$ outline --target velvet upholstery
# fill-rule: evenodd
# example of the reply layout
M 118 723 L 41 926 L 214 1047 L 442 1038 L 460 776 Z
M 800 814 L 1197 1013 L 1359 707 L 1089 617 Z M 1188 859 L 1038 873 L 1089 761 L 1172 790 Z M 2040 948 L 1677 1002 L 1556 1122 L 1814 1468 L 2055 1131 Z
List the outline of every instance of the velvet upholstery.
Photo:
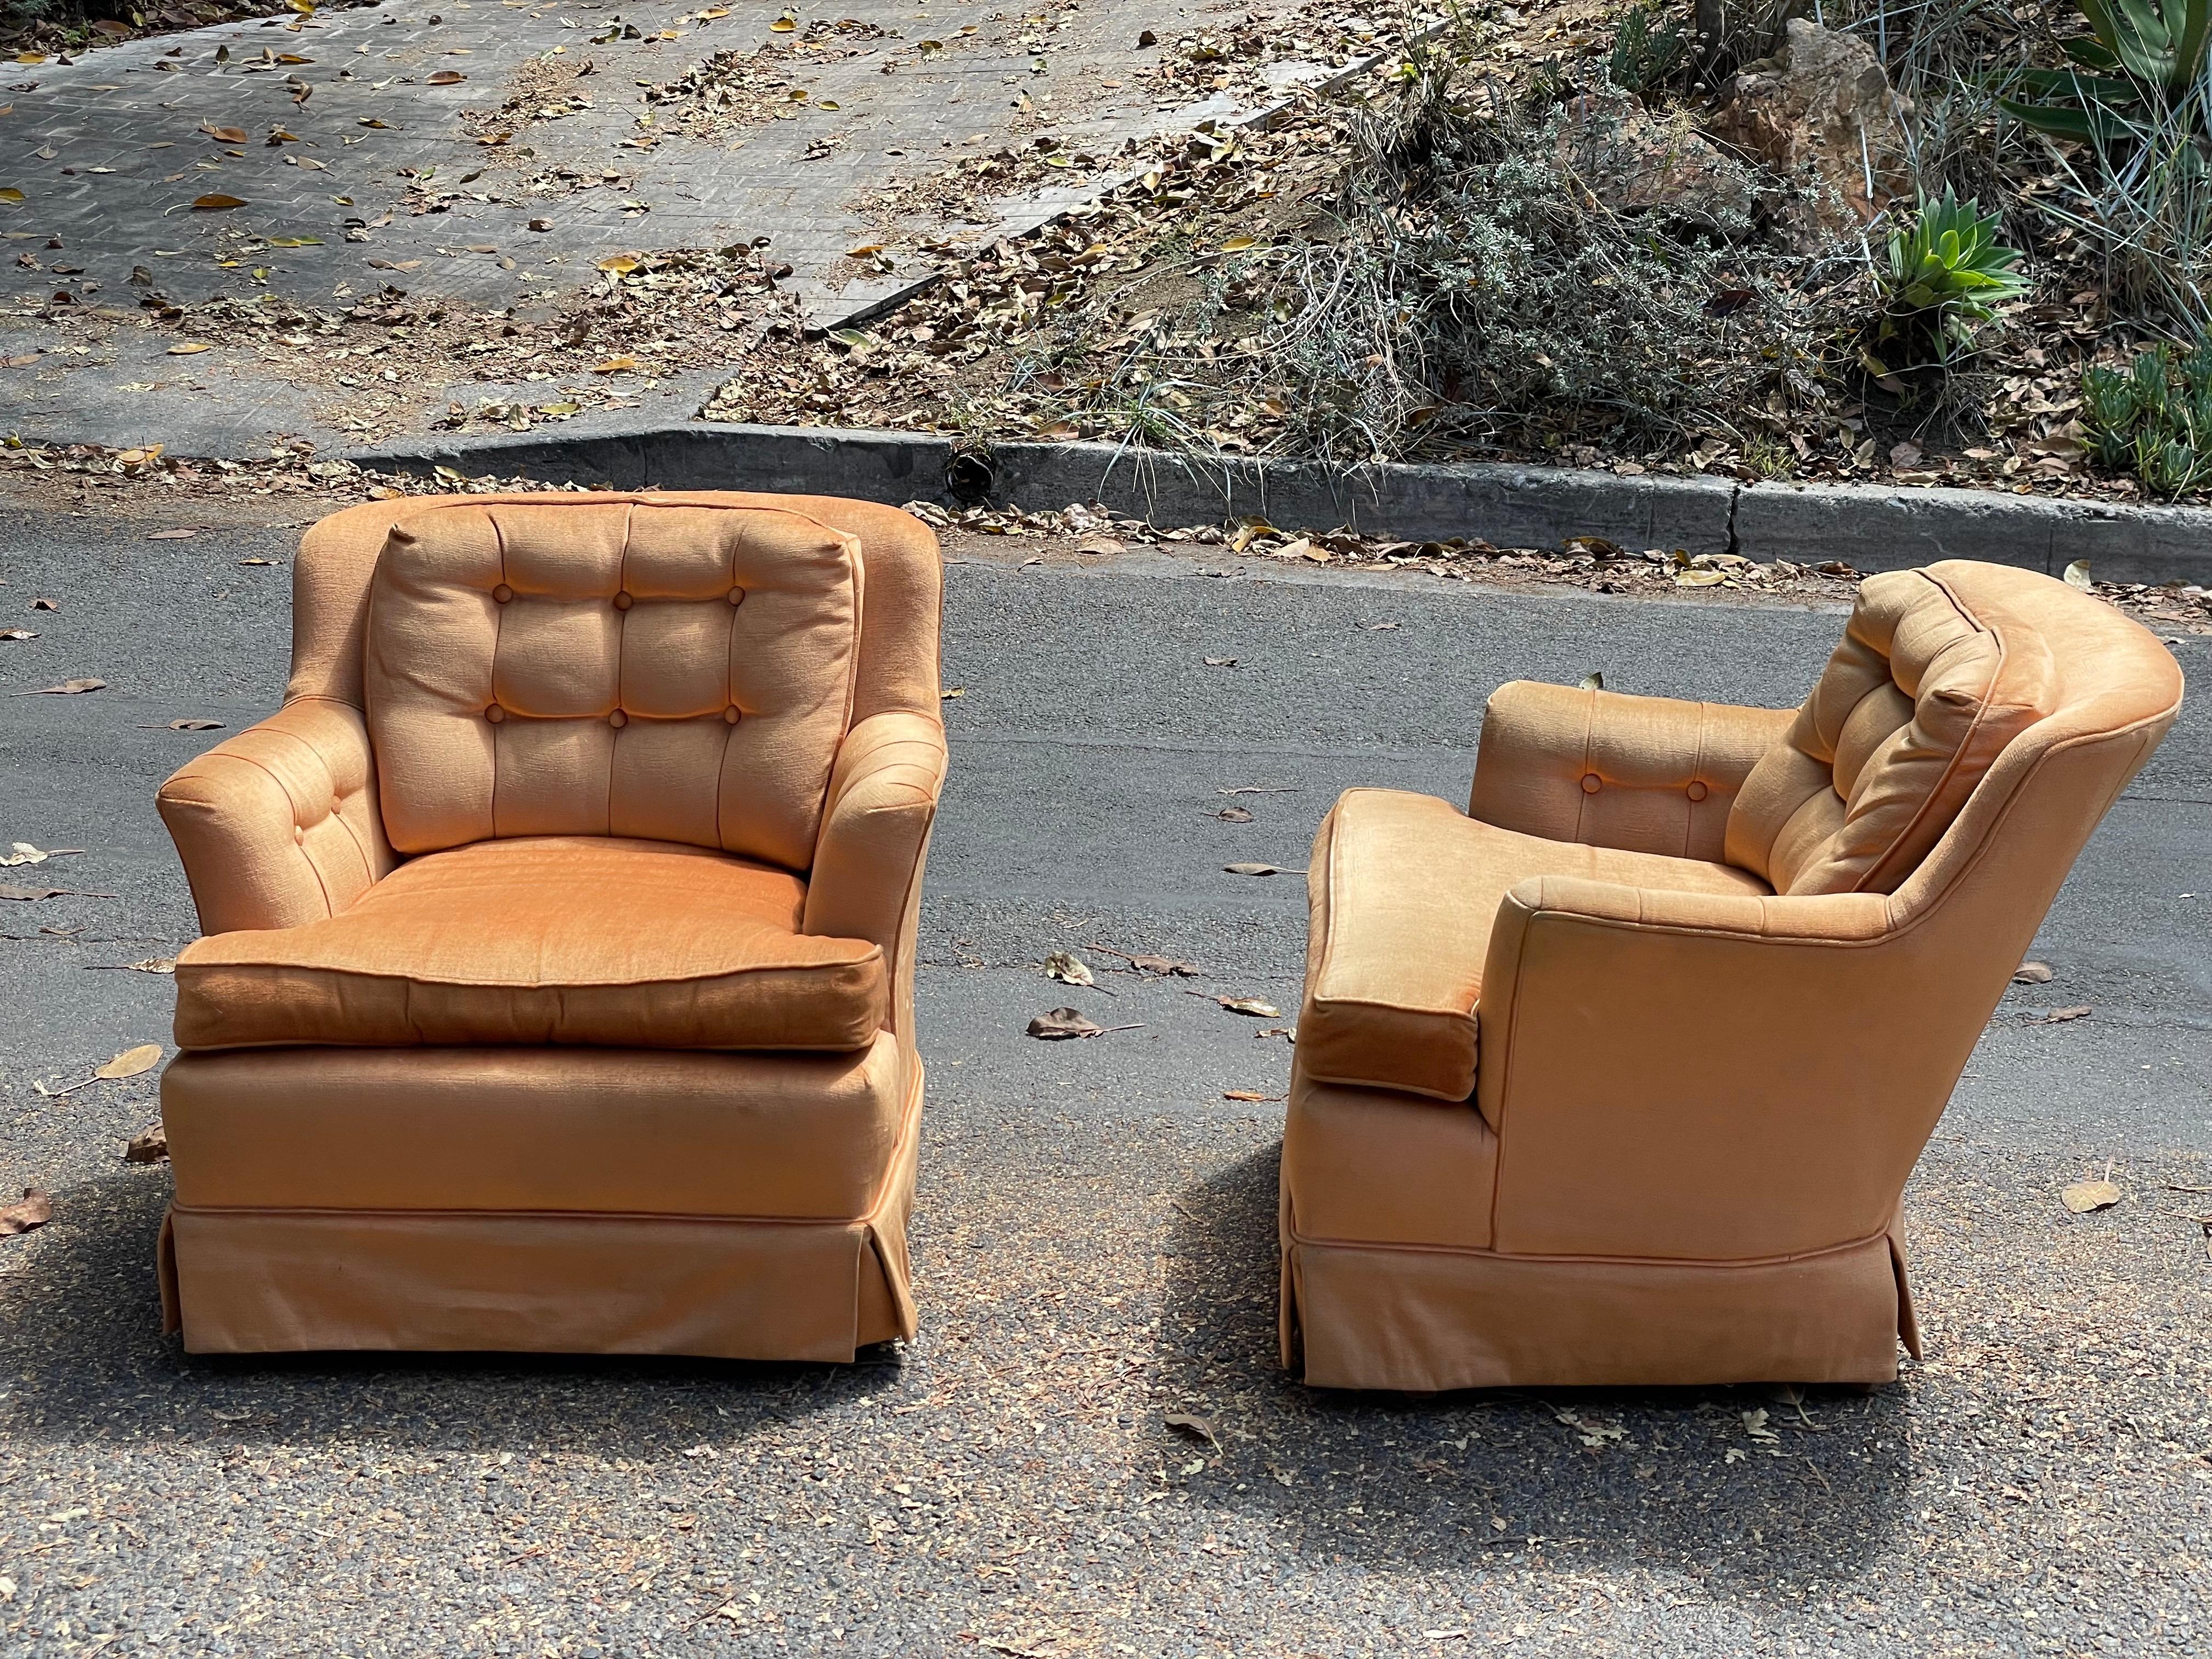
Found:
M 1283 1355 L 1316 1385 L 1370 1388 L 1889 1380 L 1899 1337 L 1918 1352 L 1902 1244 L 1901 1192 L 1978 1039 L 2076 855 L 2179 713 L 2183 682 L 2170 653 L 2105 603 L 2039 574 L 1956 561 L 1868 580 L 1828 669 L 1794 714 L 1513 684 L 1490 700 L 1467 817 L 1423 796 L 1360 789 L 1341 798 L 1321 829 L 1310 868 L 1311 939 L 1280 1176 Z
M 283 708 L 179 770 L 159 795 L 206 931 L 178 960 L 178 1058 L 162 1080 L 176 1189 L 160 1258 L 167 1314 L 195 1352 L 302 1348 L 501 1348 L 832 1359 L 915 1329 L 904 1236 L 917 1155 L 922 1073 L 912 1033 L 914 932 L 927 837 L 945 769 L 937 667 L 940 566 L 930 532 L 895 510 L 823 498 L 652 494 L 432 497 L 354 507 L 310 528 L 295 572 L 293 678 Z

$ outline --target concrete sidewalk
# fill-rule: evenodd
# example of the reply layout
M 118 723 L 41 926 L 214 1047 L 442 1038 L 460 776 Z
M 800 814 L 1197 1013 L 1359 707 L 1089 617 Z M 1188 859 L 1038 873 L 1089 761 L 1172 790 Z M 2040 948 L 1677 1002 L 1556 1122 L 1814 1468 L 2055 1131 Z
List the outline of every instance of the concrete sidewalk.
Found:
M 845 0 L 828 11 L 763 0 L 702 5 L 677 0 L 396 0 L 393 4 L 223 26 L 88 52 L 71 64 L 14 65 L 0 136 L 0 182 L 25 198 L 0 204 L 0 358 L 38 361 L 0 370 L 0 422 L 29 442 L 160 443 L 198 454 L 255 453 L 274 435 L 307 437 L 328 450 L 374 432 L 422 431 L 448 401 L 547 395 L 522 375 L 478 381 L 465 360 L 388 381 L 368 362 L 339 382 L 313 349 L 228 339 L 183 357 L 139 303 L 151 292 L 188 307 L 220 296 L 337 312 L 388 287 L 477 313 L 536 316 L 593 281 L 599 259 L 641 249 L 714 249 L 763 237 L 811 325 L 828 327 L 924 275 L 921 242 L 990 240 L 1093 195 L 1123 143 L 1249 112 L 1285 86 L 1325 76 L 1372 48 L 1376 27 L 1300 0 L 1253 0 L 1231 10 L 1170 0 L 1057 0 L 992 11 L 978 0 Z M 711 367 L 657 376 L 643 352 L 633 398 L 680 420 L 719 379 Z M 698 316 L 670 315 L 671 335 L 702 325 Z M 1017 152 L 1051 164 L 989 161 Z M 196 210 L 211 195 L 240 205 Z

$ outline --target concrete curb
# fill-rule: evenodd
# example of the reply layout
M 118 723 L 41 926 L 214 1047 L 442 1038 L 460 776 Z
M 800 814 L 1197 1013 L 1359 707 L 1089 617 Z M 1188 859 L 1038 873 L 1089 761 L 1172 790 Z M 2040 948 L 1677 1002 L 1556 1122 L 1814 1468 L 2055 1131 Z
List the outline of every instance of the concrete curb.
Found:
M 1600 536 L 1636 550 L 1662 547 L 1810 564 L 1838 559 L 1866 570 L 1901 568 L 1959 556 L 2060 574 L 2071 561 L 2086 558 L 2100 580 L 2212 582 L 2212 510 L 2059 500 L 1972 490 L 1846 485 L 1741 485 L 1723 479 L 1495 464 L 1336 467 L 1302 461 L 1212 460 L 1104 444 L 1008 443 L 985 448 L 931 434 L 690 422 L 563 438 L 533 434 L 352 451 L 347 458 L 379 468 L 427 473 L 435 468 L 627 488 L 726 489 L 845 495 L 896 504 L 923 499 L 952 507 L 984 503 L 1044 508 L 1091 501 L 1167 526 L 1259 515 L 1288 529 L 1349 527 L 1374 536 L 1414 540 L 1476 536 L 1500 546 L 1549 548 L 1577 535 Z

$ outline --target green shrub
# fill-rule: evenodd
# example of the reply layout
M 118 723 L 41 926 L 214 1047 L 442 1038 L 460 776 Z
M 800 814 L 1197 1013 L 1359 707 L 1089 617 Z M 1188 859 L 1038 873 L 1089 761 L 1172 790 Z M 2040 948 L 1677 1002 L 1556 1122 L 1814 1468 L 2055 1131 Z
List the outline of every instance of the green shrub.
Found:
M 1999 240 L 1999 218 L 1980 214 L 1977 200 L 1960 202 L 1948 188 L 1938 201 L 1923 201 L 1914 222 L 1892 233 L 1888 268 L 1878 279 L 1882 304 L 1869 356 L 1877 373 L 1895 374 L 1951 363 L 1959 353 L 1972 351 L 1979 326 L 1993 319 L 1996 307 L 2024 295 L 2028 286 L 2015 269 L 2022 255 Z
M 2200 343 L 2185 351 L 2160 344 L 2140 353 L 2127 370 L 2095 365 L 2084 371 L 2081 382 L 2084 422 L 2099 461 L 2112 471 L 2133 474 L 2152 495 L 2178 496 L 2212 481 L 2212 343 Z
M 2007 112 L 2039 131 L 2108 149 L 2182 113 L 2193 131 L 2204 125 L 2203 86 L 2212 35 L 2212 0 L 2075 0 L 2094 36 L 2063 43 L 2073 66 L 2066 69 L 2027 69 L 2013 71 L 2009 87 L 2033 96 L 2002 100 Z

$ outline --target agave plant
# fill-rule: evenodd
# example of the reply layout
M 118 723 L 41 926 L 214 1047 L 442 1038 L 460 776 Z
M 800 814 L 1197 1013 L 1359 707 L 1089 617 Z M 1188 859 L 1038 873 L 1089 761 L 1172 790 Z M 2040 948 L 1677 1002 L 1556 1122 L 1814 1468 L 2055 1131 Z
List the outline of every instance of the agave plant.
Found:
M 2022 254 L 1999 240 L 1999 216 L 1981 215 L 1977 199 L 1960 202 L 1948 187 L 1941 200 L 1923 201 L 1913 223 L 1900 226 L 1891 236 L 1888 270 L 1879 277 L 1882 307 L 1870 358 L 1878 373 L 1895 373 L 1951 361 L 1954 349 L 1972 349 L 1976 328 L 1994 318 L 1996 307 L 2024 295 L 2028 286 L 2016 269 Z M 1897 364 L 1882 360 L 1902 349 L 1917 360 Z
M 2055 137 L 2112 146 L 2157 118 L 2190 112 L 2191 130 L 2203 125 L 2202 89 L 2212 36 L 2212 0 L 2074 0 L 2093 35 L 2068 40 L 2064 47 L 2074 68 L 2021 70 L 2010 77 L 2011 89 L 2033 95 L 1999 100 L 2008 112 L 2036 130 Z

